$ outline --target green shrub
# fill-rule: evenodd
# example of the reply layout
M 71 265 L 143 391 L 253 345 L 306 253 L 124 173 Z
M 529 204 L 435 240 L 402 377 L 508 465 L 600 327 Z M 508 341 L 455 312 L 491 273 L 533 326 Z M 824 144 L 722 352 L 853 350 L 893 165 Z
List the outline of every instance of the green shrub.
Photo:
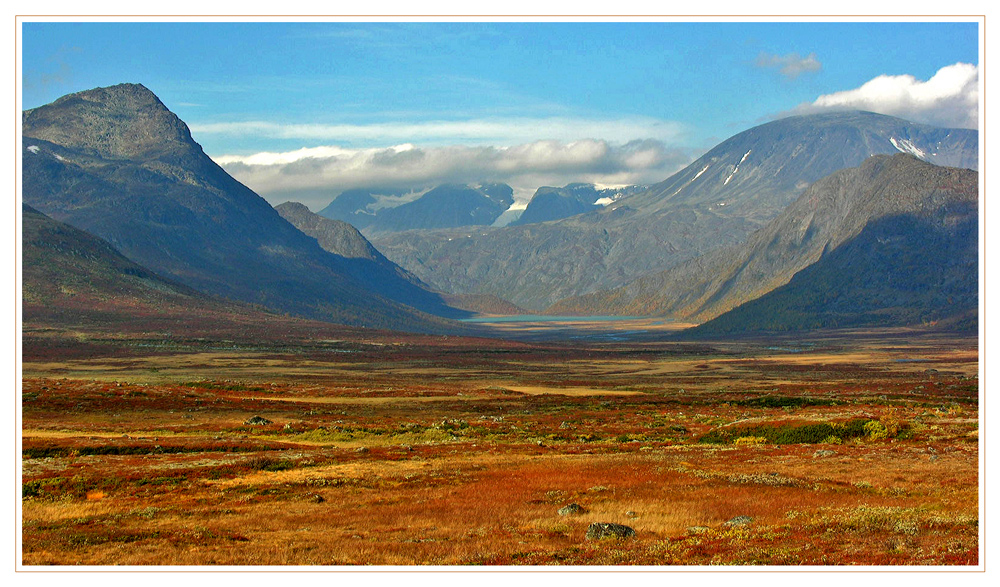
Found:
M 875 441 L 888 439 L 888 431 L 884 425 L 878 421 L 873 420 L 866 423 L 864 427 L 869 439 Z
M 246 463 L 248 468 L 255 470 L 261 470 L 275 472 L 291 469 L 296 466 L 295 462 L 287 459 L 276 459 L 272 457 L 263 455 L 259 455 L 251 458 Z
M 22 498 L 33 497 L 37 497 L 41 495 L 41 483 L 38 481 L 30 481 L 22 484 Z
M 772 408 L 794 407 L 817 406 L 823 406 L 834 405 L 834 401 L 803 397 L 775 396 L 765 396 L 744 400 L 734 401 L 733 404 L 742 406 Z
M 856 419 L 844 423 L 772 424 L 768 423 L 720 428 L 711 431 L 700 438 L 698 442 L 714 444 L 724 444 L 733 443 L 742 437 L 764 438 L 766 443 L 777 444 L 809 444 L 824 443 L 833 436 L 842 441 L 846 439 L 865 437 L 869 434 L 865 427 L 866 423 L 875 421 L 866 419 Z

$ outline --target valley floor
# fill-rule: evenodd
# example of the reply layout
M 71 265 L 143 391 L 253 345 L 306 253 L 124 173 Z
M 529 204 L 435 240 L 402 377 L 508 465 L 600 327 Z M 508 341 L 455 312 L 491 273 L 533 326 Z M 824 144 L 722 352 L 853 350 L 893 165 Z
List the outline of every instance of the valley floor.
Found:
M 74 352 L 74 340 L 26 336 L 22 388 L 22 565 L 978 565 L 979 546 L 978 356 L 976 339 L 929 331 L 838 332 L 808 339 L 746 339 L 721 343 L 632 342 L 520 343 L 473 339 L 242 343 L 197 339 L 169 342 L 138 337 L 86 340 L 87 352 Z M 621 523 L 635 529 L 636 538 L 589 540 L 584 536 L 593 522 Z M 560 515 L 568 504 L 579 504 L 579 513 Z

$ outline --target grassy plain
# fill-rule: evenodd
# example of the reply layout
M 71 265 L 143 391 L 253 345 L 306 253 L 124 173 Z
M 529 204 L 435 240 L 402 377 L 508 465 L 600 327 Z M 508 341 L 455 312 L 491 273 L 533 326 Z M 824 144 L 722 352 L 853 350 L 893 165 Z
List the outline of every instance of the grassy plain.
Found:
M 573 342 L 548 342 L 521 324 L 522 341 L 385 335 L 222 339 L 207 336 L 195 339 L 32 331 L 24 335 L 22 399 L 22 564 L 35 565 L 978 565 L 978 355 L 976 339 L 930 331 L 835 332 L 811 337 L 664 343 L 658 330 L 616 340 L 581 326 Z M 614 522 L 635 528 L 635 539 L 586 540 L 585 531 L 592 522 Z M 560 515 L 557 510 L 573 502 L 583 508 L 577 515 Z M 247 423 L 256 415 L 270 423 Z

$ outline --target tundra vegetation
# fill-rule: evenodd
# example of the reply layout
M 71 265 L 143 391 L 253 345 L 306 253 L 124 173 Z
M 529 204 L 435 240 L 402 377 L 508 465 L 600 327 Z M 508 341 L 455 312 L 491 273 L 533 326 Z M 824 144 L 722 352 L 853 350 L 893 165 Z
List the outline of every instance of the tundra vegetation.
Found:
M 415 337 L 370 331 L 343 336 L 275 336 L 180 338 L 133 332 L 63 332 L 25 327 L 22 404 L 22 563 L 35 565 L 978 565 L 978 355 L 976 338 L 921 329 L 839 331 L 794 338 L 747 338 L 718 341 L 611 340 L 582 330 L 573 342 Z M 587 540 L 593 524 L 625 526 L 633 530 Z

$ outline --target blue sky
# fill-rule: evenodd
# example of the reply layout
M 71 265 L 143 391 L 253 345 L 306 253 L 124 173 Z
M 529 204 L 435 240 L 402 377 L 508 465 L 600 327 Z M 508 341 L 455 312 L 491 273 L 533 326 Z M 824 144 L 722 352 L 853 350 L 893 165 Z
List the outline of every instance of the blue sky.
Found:
M 195 139 L 231 173 L 274 203 L 295 198 L 316 209 L 347 187 L 465 181 L 506 180 L 524 194 L 539 186 L 580 180 L 611 184 L 660 181 L 705 150 L 733 134 L 782 115 L 834 107 L 861 107 L 932 124 L 975 127 L 979 50 L 977 22 L 788 23 L 760 22 L 480 22 L 476 23 L 358 22 L 212 23 L 176 22 L 61 23 L 23 22 L 22 37 L 22 106 L 29 109 L 75 91 L 124 82 L 142 82 L 191 127 Z

